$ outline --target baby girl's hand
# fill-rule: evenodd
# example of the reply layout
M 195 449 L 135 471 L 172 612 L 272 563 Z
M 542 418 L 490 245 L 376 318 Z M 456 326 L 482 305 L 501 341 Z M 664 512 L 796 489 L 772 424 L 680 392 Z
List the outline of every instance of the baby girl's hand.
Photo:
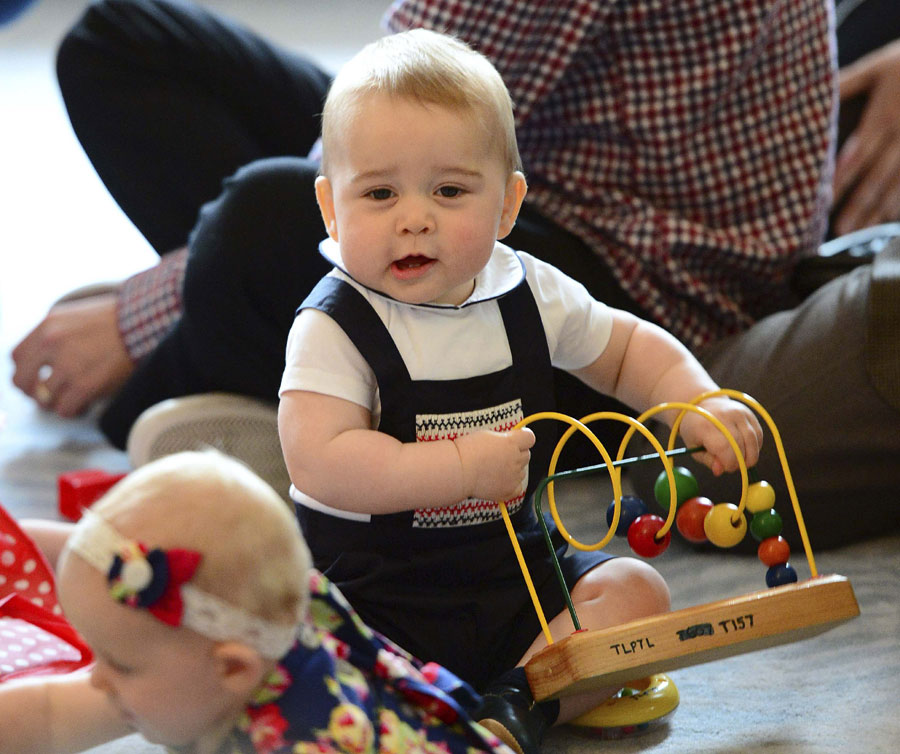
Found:
M 529 428 L 505 432 L 482 431 L 460 436 L 454 440 L 460 457 L 466 496 L 490 500 L 503 501 L 514 498 L 523 492 L 527 477 L 527 469 L 530 458 L 530 448 L 534 445 L 535 436 Z
M 723 396 L 717 396 L 703 401 L 698 405 L 708 411 L 723 423 L 733 436 L 749 468 L 757 463 L 763 438 L 762 430 L 755 413 L 742 403 Z M 695 454 L 694 458 L 708 466 L 716 476 L 726 471 L 731 472 L 738 469 L 738 462 L 728 440 L 712 422 L 698 414 L 690 412 L 685 415 L 679 431 L 687 447 L 702 445 L 706 450 Z

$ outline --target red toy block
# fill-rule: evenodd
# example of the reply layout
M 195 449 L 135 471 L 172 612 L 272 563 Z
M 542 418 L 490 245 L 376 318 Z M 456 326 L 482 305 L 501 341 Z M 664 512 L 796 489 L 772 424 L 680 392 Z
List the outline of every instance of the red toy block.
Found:
M 112 473 L 97 469 L 84 469 L 60 474 L 58 478 L 58 506 L 60 514 L 73 521 L 79 520 L 83 510 L 92 504 L 117 482 L 124 477 L 127 473 Z

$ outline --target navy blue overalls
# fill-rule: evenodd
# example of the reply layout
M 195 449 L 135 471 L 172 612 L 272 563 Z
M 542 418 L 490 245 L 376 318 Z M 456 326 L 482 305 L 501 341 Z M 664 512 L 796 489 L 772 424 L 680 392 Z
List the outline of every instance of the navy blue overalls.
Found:
M 338 586 L 365 622 L 422 660 L 438 662 L 479 688 L 513 666 L 542 631 L 497 505 L 467 501 L 456 506 L 373 516 L 370 521 L 347 520 L 297 504 L 298 516 L 317 568 Z M 322 310 L 342 328 L 372 368 L 379 387 L 382 412 L 379 430 L 406 442 L 461 433 L 482 426 L 511 427 L 524 416 L 553 409 L 553 382 L 549 351 L 538 308 L 526 281 L 497 299 L 512 355 L 512 366 L 493 373 L 455 380 L 413 381 L 386 327 L 364 297 L 349 284 L 330 275 L 322 280 L 300 307 Z M 541 529 L 529 501 L 509 511 L 548 621 L 565 607 Z M 537 442 L 532 450 L 527 497 L 545 474 L 558 433 L 543 422 L 536 427 Z M 609 555 L 577 551 L 562 559 L 562 569 L 570 588 L 580 576 Z M 567 548 L 550 522 L 559 555 Z

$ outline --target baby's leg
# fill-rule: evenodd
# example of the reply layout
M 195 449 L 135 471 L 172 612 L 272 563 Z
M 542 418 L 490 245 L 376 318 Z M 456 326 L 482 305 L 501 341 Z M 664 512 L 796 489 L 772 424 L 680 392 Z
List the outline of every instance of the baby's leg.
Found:
M 596 566 L 581 577 L 570 592 L 582 629 L 599 629 L 621 624 L 643 617 L 668 611 L 671 607 L 669 590 L 661 575 L 650 565 L 634 558 L 623 557 L 610 560 Z M 561 699 L 558 722 L 565 722 L 596 706 L 620 689 L 613 687 Z M 568 610 L 564 610 L 549 622 L 549 628 L 555 640 L 559 640 L 571 634 L 575 630 Z M 521 666 L 535 653 L 547 645 L 543 632 L 536 639 L 520 661 Z
M 522 666 L 547 643 L 543 633 L 537 637 L 514 669 L 504 674 L 484 690 L 484 702 L 476 718 L 519 754 L 539 754 L 543 734 L 550 725 L 567 722 L 598 705 L 618 691 L 618 687 L 594 690 L 555 701 L 546 701 L 535 704 Z M 586 573 L 579 579 L 571 593 L 581 627 L 585 629 L 600 629 L 670 610 L 670 597 L 668 587 L 657 571 L 647 564 L 633 558 L 618 558 L 603 562 Z M 555 641 L 571 634 L 575 628 L 567 609 L 552 619 L 548 626 Z

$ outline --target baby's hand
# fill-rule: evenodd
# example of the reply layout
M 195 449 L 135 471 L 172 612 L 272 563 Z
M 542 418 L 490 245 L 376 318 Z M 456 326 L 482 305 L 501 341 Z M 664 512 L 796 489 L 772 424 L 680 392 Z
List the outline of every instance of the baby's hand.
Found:
M 524 428 L 507 432 L 482 431 L 460 436 L 454 440 L 461 461 L 466 496 L 489 500 L 502 501 L 514 498 L 523 492 L 527 477 L 527 469 L 530 458 L 530 450 L 536 439 L 531 429 Z
M 763 438 L 762 430 L 755 413 L 742 403 L 723 396 L 718 396 L 703 401 L 698 405 L 708 411 L 723 423 L 733 436 L 749 468 L 757 463 Z M 712 422 L 696 413 L 690 412 L 685 415 L 679 431 L 687 447 L 702 445 L 706 450 L 695 454 L 694 458 L 708 466 L 716 476 L 726 471 L 730 472 L 738 470 L 738 462 L 728 440 Z

